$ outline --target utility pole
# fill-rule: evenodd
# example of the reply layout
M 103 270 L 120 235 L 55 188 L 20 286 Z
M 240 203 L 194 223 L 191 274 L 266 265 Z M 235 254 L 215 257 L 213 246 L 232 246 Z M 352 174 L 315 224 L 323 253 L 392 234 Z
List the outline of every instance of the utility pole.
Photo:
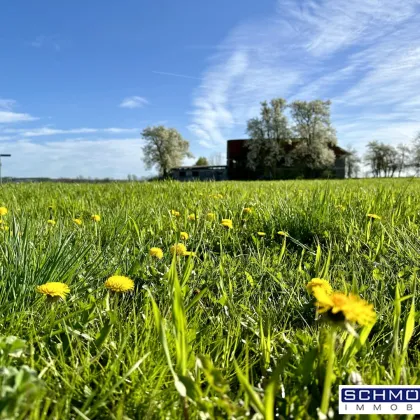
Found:
M 0 185 L 2 185 L 2 176 L 1 171 L 2 165 L 1 158 L 4 157 L 11 157 L 11 154 L 0 154 Z

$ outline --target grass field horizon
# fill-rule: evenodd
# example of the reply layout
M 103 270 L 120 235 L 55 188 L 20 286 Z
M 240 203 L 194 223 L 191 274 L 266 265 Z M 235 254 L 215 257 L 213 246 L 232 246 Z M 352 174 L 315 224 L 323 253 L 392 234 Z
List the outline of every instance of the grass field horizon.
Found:
M 417 320 L 417 277 L 420 249 L 420 179 L 390 179 L 182 183 L 172 181 L 144 183 L 76 184 L 4 184 L 0 191 L 0 205 L 8 210 L 0 219 L 0 390 L 0 419 L 41 419 L 282 418 L 323 418 L 322 412 L 338 418 L 338 385 L 355 383 L 376 384 L 420 384 Z M 327 321 L 326 314 L 318 314 L 314 298 L 305 286 L 314 278 L 326 279 L 335 291 L 358 296 L 373 306 L 377 321 L 368 325 Z M 70 291 L 64 299 L 52 299 L 38 292 L 37 287 L 48 282 L 66 283 Z M 135 288 L 125 293 L 114 293 L 105 287 L 105 281 L 115 275 L 132 279 Z M 171 247 L 181 242 L 190 255 L 172 255 Z M 164 257 L 151 253 L 151 248 L 161 248 Z

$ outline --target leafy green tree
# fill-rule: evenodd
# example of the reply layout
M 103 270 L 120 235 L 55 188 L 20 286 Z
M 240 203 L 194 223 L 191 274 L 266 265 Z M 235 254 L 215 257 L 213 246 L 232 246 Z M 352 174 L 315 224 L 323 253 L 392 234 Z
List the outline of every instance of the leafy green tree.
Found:
M 173 128 L 168 128 L 161 126 L 147 127 L 142 132 L 142 137 L 145 141 L 145 144 L 143 148 L 143 159 L 147 169 L 150 169 L 156 166 L 161 176 L 167 177 L 171 168 L 181 165 L 184 158 L 187 157 L 193 157 L 189 150 L 189 142 L 183 138 L 179 132 Z
M 208 166 L 209 164 L 209 163 L 206 157 L 199 157 L 195 164 L 195 166 Z

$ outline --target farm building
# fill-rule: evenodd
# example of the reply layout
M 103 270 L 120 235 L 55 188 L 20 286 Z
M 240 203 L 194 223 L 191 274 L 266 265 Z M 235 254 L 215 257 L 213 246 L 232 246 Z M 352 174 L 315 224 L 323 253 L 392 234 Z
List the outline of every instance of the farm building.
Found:
M 227 179 L 227 166 L 186 166 L 184 167 L 172 168 L 170 172 L 171 177 L 176 180 L 182 181 L 205 180 L 214 180 L 219 181 Z
M 247 156 L 248 152 L 247 143 L 250 140 L 244 139 L 239 139 L 235 140 L 228 140 L 227 145 L 227 171 L 228 179 L 233 180 L 241 180 L 264 179 L 269 177 L 268 174 L 258 171 L 251 171 L 247 165 Z M 323 171 L 306 171 L 298 165 L 294 166 L 287 166 L 279 164 L 272 178 L 279 179 L 295 179 L 302 175 L 306 178 L 316 178 L 324 176 Z M 334 166 L 330 170 L 330 176 L 336 178 L 345 178 L 346 174 L 346 158 L 348 152 L 337 146 L 329 146 L 334 152 L 336 158 Z M 290 145 L 291 151 L 294 145 Z
M 323 177 L 342 178 L 346 178 L 346 159 L 348 152 L 338 146 L 332 145 L 330 147 L 334 152 L 336 159 L 333 167 L 327 170 L 309 170 L 300 165 L 286 166 L 280 163 L 276 169 L 274 174 L 269 174 L 262 171 L 251 171 L 247 165 L 247 156 L 248 152 L 247 143 L 250 140 L 244 139 L 227 140 L 227 166 L 188 166 L 171 168 L 170 175 L 173 179 L 181 181 L 204 180 L 246 180 L 269 179 L 295 179 L 300 177 L 307 178 L 316 178 Z M 289 151 L 293 149 L 293 143 L 290 147 Z

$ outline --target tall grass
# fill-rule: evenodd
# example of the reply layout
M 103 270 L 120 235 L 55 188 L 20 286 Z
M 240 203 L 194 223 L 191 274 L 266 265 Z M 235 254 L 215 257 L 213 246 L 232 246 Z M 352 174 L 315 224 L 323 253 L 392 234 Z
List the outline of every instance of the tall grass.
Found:
M 10 229 L 0 231 L 0 418 L 35 419 L 139 419 L 172 418 L 317 418 L 320 412 L 326 380 L 330 391 L 323 404 L 332 416 L 337 416 L 338 386 L 360 379 L 367 384 L 419 384 L 419 370 L 417 273 L 419 265 L 420 182 L 416 180 L 366 180 L 362 181 L 334 181 L 183 183 L 170 182 L 94 185 L 24 184 L 3 186 L 0 191 L 0 204 L 10 211 L 1 219 Z M 358 294 L 375 305 L 377 324 L 357 330 L 358 337 L 339 330 L 331 341 L 331 330 L 315 320 L 315 308 L 304 286 L 313 276 L 327 279 L 336 290 Z M 53 280 L 67 283 L 72 290 L 66 300 L 51 303 L 36 292 L 36 286 Z M 103 282 L 113 274 L 126 275 L 135 281 L 135 291 L 119 296 L 109 296 Z M 178 241 L 181 230 L 189 233 L 186 248 L 197 253 L 195 257 L 172 257 L 168 248 Z M 154 259 L 147 254 L 151 247 L 163 248 L 164 259 Z M 233 219 L 233 229 L 227 231 L 220 224 L 221 218 Z M 51 204 L 56 226 L 47 225 Z M 381 215 L 381 221 L 367 218 L 366 213 Z M 216 213 L 216 221 L 205 219 L 208 212 Z M 94 223 L 90 215 L 99 214 L 102 221 Z M 82 227 L 72 222 L 75 217 L 83 219 Z M 243 207 L 252 207 L 252 214 L 243 213 Z M 194 222 L 187 219 L 192 212 L 198 216 Z M 171 216 L 171 209 L 181 212 L 179 217 Z

